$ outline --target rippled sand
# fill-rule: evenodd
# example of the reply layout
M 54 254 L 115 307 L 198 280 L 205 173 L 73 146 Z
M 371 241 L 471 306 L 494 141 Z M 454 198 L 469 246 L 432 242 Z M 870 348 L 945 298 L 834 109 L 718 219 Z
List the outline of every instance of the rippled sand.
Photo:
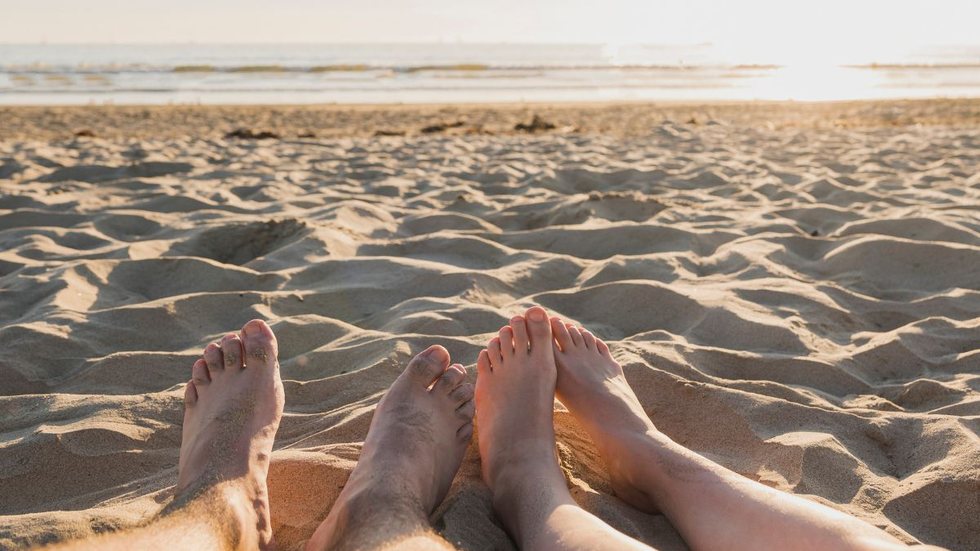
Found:
M 857 515 L 904 539 L 963 549 L 976 548 L 980 534 L 980 130 L 976 101 L 892 104 L 671 107 L 538 108 L 557 128 L 534 136 L 511 131 L 512 122 L 528 119 L 531 110 L 454 107 L 450 110 L 362 109 L 353 115 L 263 116 L 284 139 L 252 141 L 222 138 L 231 127 L 254 126 L 261 108 L 195 108 L 152 111 L 141 127 L 127 110 L 67 109 L 4 109 L 8 129 L 0 137 L 0 461 L 0 548 L 85 534 L 137 522 L 159 510 L 176 478 L 183 384 L 203 346 L 254 317 L 267 318 L 279 336 L 287 402 L 270 479 L 274 524 L 283 549 L 298 547 L 324 517 L 353 465 L 376 403 L 411 354 L 431 344 L 442 344 L 471 372 L 479 349 L 511 315 L 534 303 L 576 321 L 608 340 L 655 424 L 672 438 L 747 476 Z M 595 451 L 564 409 L 556 403 L 560 456 L 577 500 L 619 529 L 664 549 L 684 548 L 666 519 L 631 510 L 611 496 Z M 509 548 L 511 543 L 495 522 L 474 446 L 435 522 L 446 537 L 467 549 Z M 445 133 L 419 134 L 424 125 L 459 117 L 467 123 Z M 71 138 L 85 123 L 98 121 L 93 138 Z M 371 138 L 374 131 L 406 130 L 407 137 Z

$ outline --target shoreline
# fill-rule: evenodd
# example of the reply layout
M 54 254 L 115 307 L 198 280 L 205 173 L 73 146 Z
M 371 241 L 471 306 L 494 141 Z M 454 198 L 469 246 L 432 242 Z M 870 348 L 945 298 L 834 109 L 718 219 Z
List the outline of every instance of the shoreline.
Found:
M 521 135 L 526 133 L 515 129 L 518 123 L 529 124 L 535 115 L 556 127 L 539 133 L 637 137 L 668 121 L 680 124 L 726 124 L 769 129 L 792 128 L 832 129 L 837 128 L 875 128 L 919 125 L 964 128 L 980 127 L 980 98 L 928 99 L 808 102 L 765 101 L 583 102 L 444 104 L 179 105 L 0 106 L 0 141 L 68 139 L 86 131 L 96 138 L 134 138 L 223 137 L 237 128 L 271 132 L 283 138 L 371 137 L 383 133 L 407 136 L 476 134 L 491 135 Z M 444 130 L 425 133 L 422 129 L 440 124 L 448 125 Z

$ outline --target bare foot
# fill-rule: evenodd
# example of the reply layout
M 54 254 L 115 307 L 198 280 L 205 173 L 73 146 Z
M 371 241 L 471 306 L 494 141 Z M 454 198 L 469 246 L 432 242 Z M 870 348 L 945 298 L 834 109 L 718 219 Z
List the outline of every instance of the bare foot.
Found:
M 205 349 L 203 357 L 193 364 L 191 381 L 187 384 L 184 397 L 185 408 L 176 497 L 167 510 L 175 509 L 200 496 L 208 494 L 223 525 L 243 547 L 269 548 L 272 540 L 266 482 L 273 442 L 284 408 L 284 395 L 279 373 L 277 341 L 269 326 L 261 320 L 252 320 L 245 325 L 239 334 L 227 334 L 219 345 L 212 343 Z
M 605 460 L 612 485 L 618 497 L 642 510 L 653 512 L 658 510 L 651 498 L 637 489 L 635 478 L 640 472 L 633 464 L 645 456 L 638 444 L 649 442 L 648 433 L 656 430 L 627 381 L 622 368 L 612 357 L 607 345 L 588 331 L 556 318 L 551 318 L 551 328 L 555 337 L 554 354 L 558 369 L 557 396 L 588 432 Z
M 525 317 L 517 316 L 509 322 L 479 355 L 476 397 L 479 425 L 479 445 L 484 479 L 493 492 L 495 510 L 519 545 L 526 548 L 534 548 L 533 535 L 536 529 L 522 514 L 529 504 L 547 500 L 570 502 L 564 477 L 560 470 L 556 454 L 553 415 L 556 370 L 552 344 L 552 335 L 547 316 L 543 309 L 535 307 L 528 310 Z
M 449 353 L 442 346 L 432 346 L 414 358 L 396 380 L 378 405 L 358 462 L 333 508 L 307 545 L 307 549 L 365 549 L 378 548 L 389 542 L 429 531 L 428 517 L 444 498 L 458 470 L 473 431 L 474 385 L 464 382 L 465 372 L 460 364 L 449 366 Z

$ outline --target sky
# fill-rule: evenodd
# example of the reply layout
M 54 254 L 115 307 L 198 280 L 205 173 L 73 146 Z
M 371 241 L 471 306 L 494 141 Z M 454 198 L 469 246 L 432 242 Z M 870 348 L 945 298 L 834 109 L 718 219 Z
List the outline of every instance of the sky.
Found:
M 980 0 L 823 0 L 817 1 L 767 0 L 307 0 L 0 0 L 0 43 L 144 43 L 197 42 L 201 43 L 310 42 L 495 42 L 696 44 L 708 42 L 731 49 L 740 59 L 774 52 L 792 61 L 806 61 L 807 56 L 825 59 L 888 58 L 890 53 L 928 45 L 980 43 Z

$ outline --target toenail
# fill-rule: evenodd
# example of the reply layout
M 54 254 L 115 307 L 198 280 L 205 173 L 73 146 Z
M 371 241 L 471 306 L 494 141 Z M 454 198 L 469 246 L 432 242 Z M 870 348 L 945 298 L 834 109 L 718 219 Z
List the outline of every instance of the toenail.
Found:
M 244 332 L 246 336 L 252 337 L 256 337 L 260 336 L 261 332 L 260 327 L 259 329 L 258 323 L 254 323 L 250 322 L 250 323 L 246 324 L 244 328 Z
M 439 359 L 443 358 L 447 355 L 442 348 L 438 346 L 433 346 L 423 352 L 422 356 L 429 359 Z
M 532 320 L 537 322 L 541 322 L 546 320 L 546 315 L 545 317 L 544 312 L 539 309 L 535 309 L 530 311 L 528 316 Z
M 513 323 L 519 323 L 525 320 L 520 316 L 515 316 L 509 320 Z

